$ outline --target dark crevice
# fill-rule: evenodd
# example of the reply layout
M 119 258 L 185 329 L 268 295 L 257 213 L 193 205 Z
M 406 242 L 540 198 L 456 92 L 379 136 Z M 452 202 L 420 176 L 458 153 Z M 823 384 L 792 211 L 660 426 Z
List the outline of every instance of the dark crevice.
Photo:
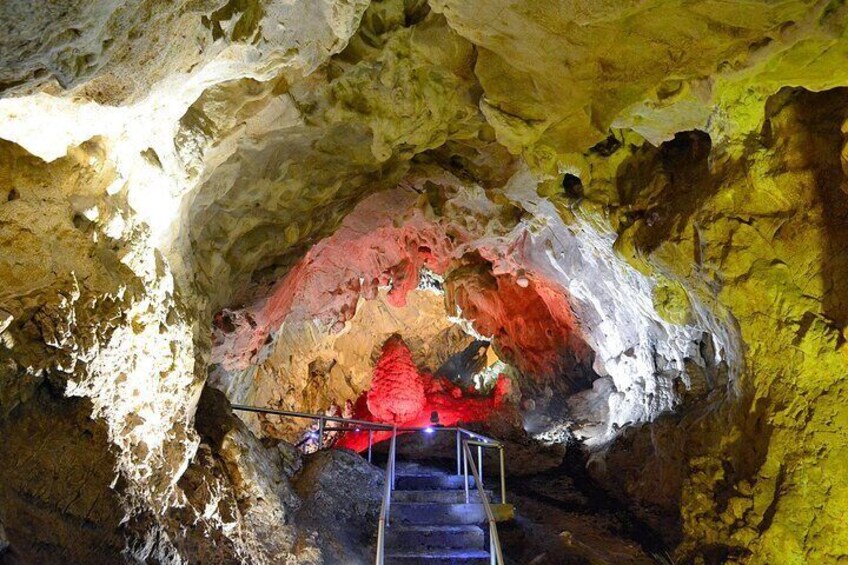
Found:
M 777 510 L 778 503 L 780 499 L 782 489 L 786 476 L 785 466 L 781 465 L 775 482 L 774 496 L 763 515 L 763 518 L 757 527 L 759 533 L 762 534 L 767 531 L 770 527 Z
M 562 183 L 563 190 L 566 196 L 570 198 L 581 198 L 584 193 L 583 185 L 581 180 L 578 176 L 568 173 L 566 173 L 563 178 Z
M 530 498 L 563 511 L 592 518 L 601 515 L 613 517 L 621 526 L 620 531 L 614 533 L 638 544 L 646 554 L 664 553 L 670 549 L 662 540 L 661 536 L 647 524 L 641 520 L 625 505 L 613 497 L 593 480 L 586 469 L 587 457 L 577 443 L 569 446 L 562 464 L 557 468 L 532 476 L 542 484 L 550 483 L 567 476 L 577 496 L 564 496 L 562 492 L 557 492 L 557 497 L 530 486 L 526 477 L 508 479 L 508 491 Z

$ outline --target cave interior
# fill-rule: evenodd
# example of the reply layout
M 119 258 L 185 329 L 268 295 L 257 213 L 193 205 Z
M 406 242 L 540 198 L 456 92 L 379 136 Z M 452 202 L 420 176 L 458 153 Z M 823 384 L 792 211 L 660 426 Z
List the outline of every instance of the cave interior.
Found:
M 456 491 L 431 494 L 398 490 L 395 532 L 405 520 L 424 529 L 422 500 L 462 504 L 458 427 L 499 447 L 472 461 L 499 512 L 501 481 L 510 505 L 495 531 L 504 564 L 834 564 L 848 562 L 848 65 L 848 8 L 841 2 L 740 0 L 735 2 L 583 2 L 567 0 L 132 0 L 121 2 L 0 0 L 0 563 L 188 563 L 347 564 L 379 561 L 393 460 L 407 486 L 428 473 Z M 446 545 L 466 536 L 496 547 L 482 519 L 426 532 L 428 558 L 391 548 L 387 563 L 489 563 L 489 558 Z M 325 421 L 272 411 L 336 418 Z

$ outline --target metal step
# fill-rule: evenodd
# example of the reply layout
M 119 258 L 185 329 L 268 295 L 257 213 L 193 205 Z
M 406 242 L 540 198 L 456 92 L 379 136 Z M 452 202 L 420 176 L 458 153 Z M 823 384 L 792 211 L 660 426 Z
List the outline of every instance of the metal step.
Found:
M 482 524 L 488 522 L 483 504 L 479 503 L 458 503 L 454 504 L 440 503 L 428 503 L 392 502 L 390 513 L 391 523 L 427 525 L 472 524 Z M 491 509 L 496 520 L 501 521 L 513 519 L 514 511 L 512 504 L 492 504 Z
M 421 463 L 413 461 L 396 461 L 396 472 L 403 475 L 416 474 L 450 474 L 447 470 L 425 463 Z M 454 467 L 450 470 L 451 474 L 455 469 Z
M 486 548 L 485 535 L 484 530 L 476 525 L 404 525 L 397 523 L 389 527 L 386 542 L 387 551 L 398 551 L 402 552 L 413 551 L 423 551 L 445 549 L 460 549 L 473 550 Z
M 392 493 L 392 502 L 433 503 L 465 503 L 465 491 L 453 489 L 451 490 L 397 490 Z M 480 497 L 479 492 L 476 488 L 469 491 L 469 498 L 471 502 L 480 502 Z M 494 502 L 491 490 L 486 490 L 487 499 L 490 503 Z
M 399 490 L 464 490 L 465 486 L 465 480 L 464 476 L 444 473 L 446 474 L 405 474 L 396 476 L 395 488 Z M 469 486 L 475 488 L 471 482 L 473 478 L 469 477 Z
M 426 552 L 399 552 L 387 553 L 386 559 L 387 565 L 481 565 L 490 563 L 489 552 L 481 550 L 435 550 Z

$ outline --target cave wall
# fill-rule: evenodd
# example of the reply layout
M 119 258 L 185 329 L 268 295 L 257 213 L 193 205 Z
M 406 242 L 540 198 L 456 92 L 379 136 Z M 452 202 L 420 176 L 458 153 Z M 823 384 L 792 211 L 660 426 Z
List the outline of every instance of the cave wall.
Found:
M 327 325 L 311 320 L 286 320 L 274 334 L 273 340 L 259 356 L 257 363 L 242 369 L 235 368 L 227 369 L 225 364 L 218 365 L 210 374 L 209 384 L 225 392 L 232 402 L 316 413 L 325 411 L 333 404 L 344 408 L 346 401 L 355 402 L 370 386 L 375 362 L 385 341 L 395 334 L 402 335 L 410 345 L 416 366 L 435 372 L 457 350 L 469 345 L 473 339 L 448 318 L 442 295 L 428 290 L 413 290 L 406 295 L 404 307 L 394 307 L 389 304 L 388 292 L 384 287 L 373 300 L 360 299 L 355 312 L 342 330 L 336 333 Z M 255 431 L 262 429 L 276 437 L 296 438 L 305 423 L 281 418 L 242 415 Z
M 287 65 L 296 77 L 341 49 L 366 5 L 334 6 L 307 3 L 258 6 L 265 31 L 257 37 L 232 28 L 243 20 L 235 5 L 221 11 L 219 3 L 157 5 L 145 2 L 123 5 L 64 2 L 49 5 L 9 2 L 0 6 L 4 45 L 2 119 L 0 258 L 0 334 L 0 417 L 4 429 L 22 433 L 18 418 L 38 411 L 38 392 L 45 382 L 72 399 L 56 400 L 58 414 L 76 405 L 77 425 L 56 426 L 51 442 L 89 448 L 104 459 L 93 458 L 90 483 L 55 480 L 43 473 L 30 474 L 27 496 L 3 499 L 4 557 L 20 555 L 49 558 L 79 543 L 101 555 L 80 555 L 80 560 L 180 562 L 193 558 L 273 560 L 294 552 L 289 545 L 268 558 L 268 539 L 255 541 L 257 522 L 207 503 L 194 489 L 215 491 L 226 499 L 239 491 L 229 480 L 206 473 L 204 465 L 221 471 L 220 455 L 203 446 L 193 421 L 205 375 L 209 346 L 207 298 L 196 290 L 192 256 L 182 254 L 186 243 L 173 227 L 180 222 L 180 200 L 194 185 L 207 156 L 213 166 L 232 146 L 221 138 L 220 153 L 203 153 L 213 142 L 199 135 L 177 135 L 180 119 L 205 90 L 247 77 L 260 82 L 277 77 L 276 64 Z M 262 103 L 263 89 L 230 87 L 228 99 L 211 103 L 226 117 L 247 105 L 250 116 Z M 274 101 L 247 131 L 256 132 L 285 111 Z M 211 133 L 222 138 L 243 131 L 237 114 Z M 0 465 L 3 484 L 21 485 L 21 469 Z M 39 537 L 20 536 L 39 512 L 45 516 Z M 95 444 L 86 439 L 92 428 L 109 441 Z M 87 509 L 74 506 L 93 501 L 90 526 L 85 522 Z M 197 153 L 180 153 L 181 142 L 195 146 Z M 43 421 L 30 427 L 49 426 L 50 413 L 43 409 Z M 243 24 L 256 31 L 255 11 Z M 288 18 L 299 19 L 299 26 L 278 26 Z M 252 95 L 261 100 L 252 106 L 239 98 Z M 67 465 L 71 479 L 85 468 Z M 320 549 L 312 547 L 313 559 L 320 562 Z M 96 505 L 119 504 L 107 512 Z
M 286 400 L 288 409 L 320 408 L 310 403 L 313 396 L 326 400 L 322 378 L 314 383 L 303 367 L 279 377 L 274 374 L 275 361 L 265 362 L 275 349 L 275 334 L 284 335 L 282 343 L 307 348 L 316 335 L 325 336 L 357 325 L 347 324 L 362 298 L 372 297 L 381 284 L 389 287 L 389 305 L 403 306 L 407 293 L 418 284 L 418 273 L 422 266 L 447 275 L 446 287 L 450 289 L 452 273 L 461 281 L 464 257 L 476 256 L 482 259 L 489 277 L 528 280 L 528 294 L 551 315 L 544 323 L 502 307 L 510 302 L 505 293 L 494 293 L 492 305 L 470 315 L 461 312 L 462 300 L 446 299 L 449 314 L 468 318 L 467 332 L 494 340 L 495 348 L 508 353 L 504 359 L 525 369 L 528 393 L 554 388 L 564 395 L 573 392 L 568 381 L 592 380 L 591 362 L 603 376 L 569 404 L 575 420 L 584 422 L 582 435 L 592 443 L 607 444 L 622 426 L 650 420 L 675 406 L 680 396 L 675 386 L 692 387 L 685 359 L 702 366 L 738 363 L 737 346 L 733 332 L 707 309 L 693 309 L 685 324 L 668 323 L 654 308 L 654 282 L 614 254 L 611 229 L 561 214 L 555 202 L 537 195 L 538 178 L 526 168 L 515 174 L 505 188 L 488 190 L 444 172 L 427 168 L 407 178 L 405 187 L 370 196 L 345 218 L 339 231 L 313 248 L 267 296 L 229 315 L 231 328 L 217 331 L 212 356 L 224 369 L 216 380 L 237 399 L 254 397 L 264 387 L 263 397 L 278 401 L 288 386 L 301 391 L 306 403 L 294 396 Z M 554 324 L 550 346 L 560 351 L 547 351 L 525 330 L 532 326 L 547 339 L 544 324 Z M 723 383 L 725 392 L 733 392 L 731 377 Z M 366 388 L 370 375 L 366 371 L 359 387 Z M 473 285 L 475 301 L 485 295 Z M 269 382 L 255 377 L 262 374 L 273 377 Z M 587 280 L 585 272 L 599 274 Z
M 2 142 L 2 202 L 0 232 L 4 252 L 0 261 L 3 313 L 0 420 L 9 433 L 9 461 L 26 462 L 23 450 L 32 443 L 15 445 L 26 436 L 25 421 L 36 438 L 44 434 L 44 451 L 34 451 L 30 464 L 44 469 L 2 465 L 3 482 L 12 485 L 31 480 L 27 496 L 17 497 L 5 515 L 3 528 L 15 536 L 28 513 L 45 512 L 40 536 L 12 538 L 12 552 L 52 559 L 63 546 L 78 543 L 97 548 L 86 531 L 87 510 L 78 506 L 89 503 L 93 530 L 103 532 L 103 557 L 90 555 L 91 559 L 106 559 L 108 551 L 122 546 L 125 533 L 115 534 L 128 506 L 163 508 L 173 503 L 173 483 L 193 454 L 196 435 L 190 421 L 204 377 L 196 372 L 194 338 L 191 325 L 194 316 L 175 295 L 173 281 L 160 253 L 149 244 L 149 231 L 129 213 L 124 197 L 108 191 L 116 173 L 101 139 L 71 149 L 65 157 L 46 163 L 11 142 Z M 68 422 L 53 428 L 50 413 L 67 414 Z M 91 458 L 89 473 L 83 454 L 88 448 L 99 455 Z M 63 457 L 62 442 L 77 450 Z M 55 522 L 55 539 L 48 536 L 51 520 Z M 54 397 L 48 402 L 43 399 L 48 386 Z M 58 517 L 49 517 L 64 498 Z M 42 420 L 37 419 L 38 405 L 44 405 Z M 112 489 L 121 480 L 120 498 Z M 52 456 L 59 457 L 55 468 L 48 463 Z M 114 503 L 121 510 L 99 508 Z M 67 467 L 68 481 L 61 476 Z
M 124 515 L 118 490 L 110 488 L 115 476 L 115 461 L 105 424 L 90 420 L 91 406 L 86 399 L 64 399 L 62 393 L 46 384 L 33 390 L 29 399 L 0 422 L 0 433 L 4 439 L 0 444 L 0 458 L 4 462 L 0 485 L 0 524 L 4 524 L 0 563 L 54 563 L 66 560 L 83 563 L 110 563 L 123 551 L 125 544 L 124 534 L 119 525 Z
M 772 96 L 762 110 L 762 128 L 743 157 L 716 159 L 694 179 L 684 172 L 697 151 L 697 136 L 683 136 L 659 147 L 634 150 L 625 160 L 628 181 L 618 183 L 629 209 L 660 214 L 662 219 L 652 225 L 639 217 L 625 222 L 619 208 L 619 240 L 634 261 L 687 282 L 692 279 L 708 280 L 714 299 L 732 311 L 746 347 L 746 368 L 740 376 L 741 399 L 736 404 L 719 403 L 713 415 L 696 408 L 678 424 L 683 430 L 666 432 L 680 437 L 669 442 L 689 458 L 681 491 L 683 526 L 690 550 L 711 546 L 716 554 L 752 558 L 758 562 L 805 560 L 834 563 L 844 552 L 847 530 L 836 521 L 846 503 L 846 474 L 839 468 L 846 455 L 844 436 L 845 311 L 844 304 L 845 256 L 840 250 L 848 227 L 842 155 L 846 94 L 842 88 L 820 93 L 789 87 Z M 653 465 L 660 453 L 646 459 Z

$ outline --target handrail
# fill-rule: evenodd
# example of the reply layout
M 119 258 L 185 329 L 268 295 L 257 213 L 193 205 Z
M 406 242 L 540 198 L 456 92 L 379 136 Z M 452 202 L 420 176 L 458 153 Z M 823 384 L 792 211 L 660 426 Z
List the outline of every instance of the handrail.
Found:
M 482 479 L 483 469 L 482 448 L 494 448 L 498 449 L 500 473 L 501 501 L 500 500 L 501 505 L 506 503 L 506 482 L 505 473 L 504 450 L 502 445 L 493 446 L 489 444 L 475 441 L 473 440 L 465 440 L 463 443 L 477 446 L 478 456 L 479 472 Z M 466 481 L 466 500 L 468 497 L 467 479 Z M 466 480 L 467 478 L 467 471 L 466 473 Z
M 395 466 L 397 435 L 397 428 L 394 426 L 390 445 L 386 470 L 384 492 L 378 525 L 376 565 L 384 565 L 385 557 L 385 530 L 389 523 L 391 500 L 391 493 L 394 487 L 395 473 Z
M 258 413 L 265 413 L 289 417 L 337 422 L 350 423 L 356 425 L 386 430 L 393 430 L 394 426 L 377 422 L 353 419 L 320 414 L 287 411 L 236 404 L 231 405 L 233 410 L 244 411 Z
M 442 431 L 459 431 L 469 436 L 493 445 L 503 445 L 499 441 L 458 426 L 406 427 L 398 427 L 377 422 L 310 413 L 283 410 L 236 404 L 231 404 L 232 409 L 242 411 L 257 413 L 263 413 L 296 418 L 328 421 L 349 424 L 356 426 L 391 431 L 397 429 L 398 432 L 417 431 L 437 432 Z
M 386 424 L 375 422 L 318 414 L 279 410 L 259 407 L 235 404 L 231 404 L 232 410 L 237 410 L 256 413 L 274 414 L 280 416 L 313 420 L 317 420 L 319 424 L 319 428 L 317 432 L 318 448 L 323 450 L 324 444 L 324 435 L 327 430 L 325 426 L 325 421 L 340 423 L 347 426 L 353 426 L 353 430 L 339 429 L 337 431 L 358 431 L 362 428 L 368 429 L 368 454 L 367 459 L 370 464 L 372 460 L 373 432 L 376 430 L 395 430 L 396 427 Z M 303 440 L 296 446 L 298 447 L 307 440 Z M 330 428 L 330 431 L 336 431 L 336 428 Z
M 504 560 L 498 535 L 496 521 L 490 505 L 487 499 L 484 487 L 476 466 L 471 455 L 469 445 L 470 441 L 463 441 L 464 458 L 466 466 L 470 463 L 471 471 L 474 477 L 486 515 L 489 526 L 490 540 L 490 559 L 492 565 L 504 565 Z
M 494 439 L 477 433 L 458 426 L 430 426 L 426 427 L 399 427 L 397 432 L 418 432 L 423 431 L 429 433 L 433 433 L 443 431 L 458 431 L 483 442 L 497 446 L 503 444 L 499 441 Z
M 501 488 L 501 502 L 506 503 L 506 494 L 503 443 L 494 439 L 458 426 L 399 427 L 376 422 L 319 414 L 290 411 L 236 404 L 231 404 L 232 409 L 247 412 L 271 414 L 281 416 L 314 420 L 319 421 L 318 440 L 319 449 L 324 447 L 324 431 L 359 431 L 363 428 L 369 431 L 368 454 L 368 462 L 372 460 L 373 431 L 377 430 L 391 431 L 394 439 L 398 432 L 424 432 L 431 433 L 449 431 L 456 432 L 456 451 L 457 475 L 461 475 L 462 459 L 460 434 L 476 439 L 471 443 L 478 446 L 478 455 L 479 471 L 482 476 L 482 457 L 481 448 L 495 448 L 499 449 Z M 353 430 L 346 427 L 325 427 L 325 421 L 340 423 L 345 426 L 352 426 Z
M 502 442 L 486 436 L 472 432 L 464 428 L 459 427 L 458 430 L 468 435 L 486 443 L 492 445 L 499 446 L 503 445 Z

